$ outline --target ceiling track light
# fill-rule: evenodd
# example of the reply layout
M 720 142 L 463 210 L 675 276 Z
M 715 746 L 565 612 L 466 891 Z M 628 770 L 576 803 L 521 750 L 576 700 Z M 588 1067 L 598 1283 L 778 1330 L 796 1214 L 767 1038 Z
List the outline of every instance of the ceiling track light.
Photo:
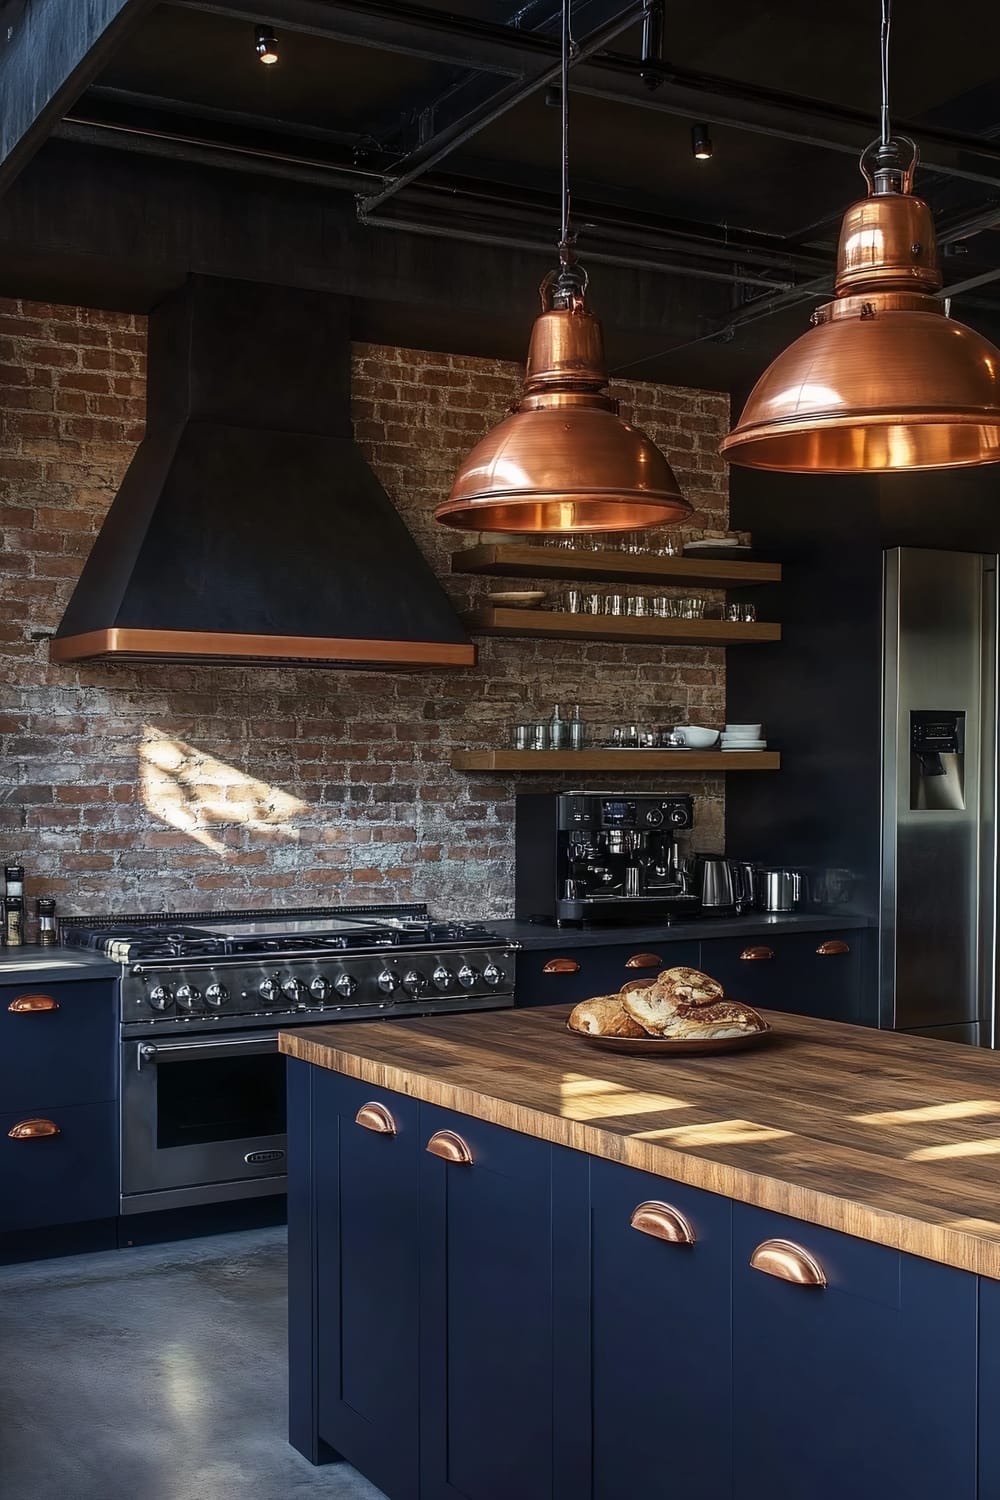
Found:
M 436 508 L 435 517 L 441 523 L 459 529 L 518 534 L 611 532 L 634 530 L 680 521 L 692 514 L 665 457 L 647 435 L 624 420 L 610 394 L 600 321 L 585 306 L 588 277 L 576 261 L 574 232 L 571 226 L 569 179 L 569 68 L 571 52 L 571 0 L 563 0 L 561 50 L 561 226 L 558 267 L 540 285 L 542 310 L 532 329 L 523 394 L 510 415 L 491 430 L 462 462 L 447 500 Z
M 257 57 L 262 64 L 270 66 L 278 63 L 279 59 L 277 39 L 275 34 L 271 28 L 260 24 L 255 31 L 255 48 Z
M 694 125 L 691 130 L 692 146 L 692 152 L 695 159 L 700 161 L 709 160 L 713 157 L 713 144 L 709 132 L 709 126 L 703 123 Z
M 950 306 L 937 296 L 942 284 L 933 219 L 928 205 L 911 191 L 919 154 L 912 140 L 891 136 L 888 101 L 888 49 L 892 0 L 882 0 L 880 136 L 862 152 L 860 167 L 869 195 L 848 208 L 840 230 L 834 300 L 814 310 L 811 328 L 773 361 L 753 389 L 738 423 L 719 449 L 729 462 L 752 468 L 793 473 L 871 473 L 973 466 L 1000 461 L 1000 352 L 981 335 L 950 317 Z

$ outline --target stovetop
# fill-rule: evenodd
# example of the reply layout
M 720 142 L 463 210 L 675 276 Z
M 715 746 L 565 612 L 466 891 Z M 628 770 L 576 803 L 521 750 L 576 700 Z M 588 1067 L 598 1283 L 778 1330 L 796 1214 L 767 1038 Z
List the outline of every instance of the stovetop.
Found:
M 499 936 L 483 923 L 436 921 L 421 904 L 389 907 L 309 908 L 284 912 L 257 911 L 84 918 L 71 918 L 62 924 L 61 936 L 64 944 L 90 949 L 126 964 L 148 960 L 204 958 L 234 956 L 265 959 L 275 954 L 306 958 L 331 954 L 425 947 L 446 948 L 502 942 Z
M 102 953 L 121 963 L 120 1010 L 124 1036 L 141 1036 L 153 1028 L 160 1032 L 213 1031 L 392 1015 L 430 1014 L 447 1010 L 492 1008 L 513 1003 L 513 945 L 482 922 L 438 922 L 422 904 L 308 909 L 283 912 L 241 911 L 63 919 L 62 942 Z

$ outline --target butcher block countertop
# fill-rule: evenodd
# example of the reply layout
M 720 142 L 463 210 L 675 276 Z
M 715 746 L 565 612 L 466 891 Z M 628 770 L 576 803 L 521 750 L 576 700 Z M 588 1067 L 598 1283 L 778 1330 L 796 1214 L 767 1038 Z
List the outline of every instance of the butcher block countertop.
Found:
M 372 1021 L 282 1032 L 279 1047 L 290 1056 L 520 1132 L 968 1271 L 1000 1279 L 1000 1054 L 961 1045 L 764 1011 L 776 1034 L 760 1049 L 698 1059 L 639 1058 L 598 1050 L 565 1032 L 568 1005 L 403 1021 Z

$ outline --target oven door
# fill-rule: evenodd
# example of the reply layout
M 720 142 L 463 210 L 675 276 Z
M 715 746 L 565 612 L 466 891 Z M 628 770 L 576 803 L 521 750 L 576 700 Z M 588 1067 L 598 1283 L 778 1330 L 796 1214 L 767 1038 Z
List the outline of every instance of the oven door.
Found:
M 137 1212 L 285 1191 L 286 1126 L 285 1059 L 278 1051 L 276 1032 L 193 1038 L 125 1039 L 122 1045 L 122 1213 Z

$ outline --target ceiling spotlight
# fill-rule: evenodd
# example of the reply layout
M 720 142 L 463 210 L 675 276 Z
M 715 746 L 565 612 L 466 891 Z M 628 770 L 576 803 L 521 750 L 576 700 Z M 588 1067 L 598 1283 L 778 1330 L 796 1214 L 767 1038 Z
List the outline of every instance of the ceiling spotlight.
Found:
M 692 139 L 692 152 L 696 160 L 702 161 L 711 159 L 713 155 L 713 146 L 707 124 L 697 124 L 692 127 L 691 135 Z
M 257 26 L 256 31 L 256 52 L 261 64 L 270 65 L 278 64 L 279 58 L 276 35 L 266 26 Z

